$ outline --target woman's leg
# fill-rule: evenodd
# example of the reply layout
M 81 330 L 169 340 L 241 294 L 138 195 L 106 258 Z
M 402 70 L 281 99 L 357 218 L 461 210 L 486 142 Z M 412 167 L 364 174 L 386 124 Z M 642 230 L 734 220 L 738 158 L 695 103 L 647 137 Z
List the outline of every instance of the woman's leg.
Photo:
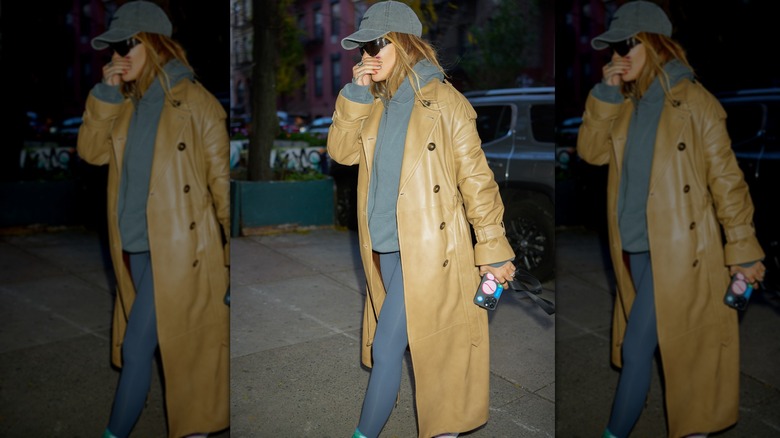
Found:
M 122 348 L 123 365 L 109 421 L 108 430 L 119 438 L 123 438 L 129 435 L 143 408 L 150 388 L 154 353 L 158 346 L 152 272 L 150 252 L 130 254 L 130 266 L 133 280 L 136 290 L 136 298 L 132 307 Z
M 637 295 L 630 312 L 622 349 L 623 364 L 607 430 L 619 438 L 627 437 L 642 412 L 650 385 L 653 357 L 658 344 L 651 260 L 649 252 L 630 254 L 631 272 Z
M 373 367 L 363 405 L 358 429 L 364 435 L 370 438 L 377 437 L 392 412 L 400 386 L 403 357 L 408 343 L 406 325 L 406 317 L 404 301 L 403 278 L 399 253 L 380 254 L 380 265 L 383 280 L 387 294 L 380 313 L 373 345 Z

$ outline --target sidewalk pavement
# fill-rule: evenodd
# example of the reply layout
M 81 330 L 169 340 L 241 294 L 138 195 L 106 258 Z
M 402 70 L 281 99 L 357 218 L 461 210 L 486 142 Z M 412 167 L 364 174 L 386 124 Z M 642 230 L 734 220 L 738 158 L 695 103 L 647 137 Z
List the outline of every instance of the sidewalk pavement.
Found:
M 231 334 L 231 437 L 350 437 L 357 424 L 369 373 L 360 363 L 360 339 L 365 280 L 359 256 L 356 232 L 330 229 L 320 229 L 304 232 L 232 239 Z M 516 294 L 503 296 L 497 309 L 490 314 L 491 359 L 490 421 L 483 427 L 462 437 L 555 437 L 554 316 L 547 315 L 529 299 Z M 383 431 L 382 437 L 417 437 L 417 431 L 408 352 L 398 403 Z M 544 296 L 554 300 L 554 282 L 544 284 Z
M 363 292 L 356 233 L 331 229 L 271 236 L 233 238 L 231 430 L 210 437 L 275 437 L 280 436 L 349 437 L 357 421 L 369 373 L 359 363 L 359 343 Z M 119 373 L 108 364 L 113 282 L 104 248 L 95 232 L 80 229 L 0 236 L 0 437 L 96 437 L 103 433 Z M 527 298 L 507 294 L 491 317 L 491 418 L 486 426 L 464 437 L 599 437 L 606 423 L 619 373 L 609 366 L 609 342 L 614 283 L 602 239 L 597 233 L 580 228 L 561 228 L 557 234 L 558 257 L 556 281 L 545 284 L 545 297 L 556 300 L 557 314 L 549 317 Z M 780 301 L 769 293 L 757 293 L 741 317 L 741 420 L 736 426 L 713 437 L 780 437 L 780 375 L 776 372 L 780 357 Z M 416 437 L 416 422 L 407 362 L 398 404 L 382 437 Z M 167 436 L 159 375 L 155 371 L 148 403 L 133 436 L 148 438 Z M 648 404 L 632 436 L 662 438 L 666 434 L 660 380 L 654 375 Z M 565 293 L 557 300 L 556 285 Z
M 114 284 L 111 266 L 103 244 L 95 232 L 76 228 L 0 236 L 0 437 L 100 437 L 106 427 L 119 374 L 110 364 L 110 334 Z M 149 438 L 166 438 L 167 434 L 159 370 L 156 365 L 146 406 L 131 436 Z M 230 431 L 224 431 L 210 438 L 228 438 Z
M 556 436 L 571 438 L 591 438 L 600 437 L 608 421 L 611 405 L 619 374 L 610 364 L 611 319 L 615 290 L 614 279 L 605 239 L 595 232 L 580 228 L 559 228 L 557 234 L 557 282 L 558 286 L 556 344 L 556 376 L 559 389 L 556 393 Z M 741 366 L 740 393 L 740 420 L 737 425 L 720 433 L 709 435 L 713 438 L 774 437 L 780 436 L 780 337 L 780 300 L 777 295 L 760 291 L 753 295 L 746 311 L 742 312 L 740 320 Z M 650 438 L 666 438 L 666 427 L 659 367 L 657 361 L 646 406 L 633 432 L 631 437 Z

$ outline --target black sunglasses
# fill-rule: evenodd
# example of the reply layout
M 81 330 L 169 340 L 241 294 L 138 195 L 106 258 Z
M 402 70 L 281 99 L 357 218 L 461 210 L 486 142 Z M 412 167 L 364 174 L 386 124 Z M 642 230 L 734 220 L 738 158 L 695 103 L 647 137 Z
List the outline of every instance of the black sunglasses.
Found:
M 633 48 L 642 43 L 634 37 L 631 37 L 625 40 L 613 43 L 609 43 L 609 47 L 616 53 L 621 57 L 625 57 L 630 51 Z
M 134 38 L 130 38 L 123 41 L 113 43 L 109 43 L 109 47 L 120 56 L 123 57 L 127 55 L 130 50 L 141 43 L 138 39 Z
M 361 54 L 364 52 L 373 57 L 377 55 L 381 49 L 390 44 L 392 44 L 392 42 L 383 37 L 372 41 L 364 43 L 359 46 Z

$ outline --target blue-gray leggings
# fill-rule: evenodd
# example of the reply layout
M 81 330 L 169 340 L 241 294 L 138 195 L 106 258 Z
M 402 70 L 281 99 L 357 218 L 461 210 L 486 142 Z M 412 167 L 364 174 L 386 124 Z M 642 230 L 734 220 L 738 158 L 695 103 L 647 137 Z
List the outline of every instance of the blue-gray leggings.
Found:
M 654 289 L 650 252 L 630 254 L 630 269 L 637 295 L 633 303 L 628 320 L 622 348 L 622 368 L 608 426 L 610 432 L 620 438 L 627 437 L 642 412 L 650 386 L 653 357 L 658 344 L 654 298 Z
M 378 321 L 372 349 L 373 365 L 363 405 L 358 428 L 360 432 L 369 438 L 377 437 L 391 414 L 400 386 L 403 358 L 408 342 L 404 300 L 403 277 L 399 252 L 380 254 L 380 268 L 387 295 L 381 309 Z
M 119 438 L 124 438 L 128 436 L 142 411 L 150 388 L 154 353 L 158 345 L 152 269 L 150 252 L 130 254 L 130 267 L 132 279 L 136 290 L 136 297 L 131 310 L 122 347 L 122 358 L 123 364 L 108 426 L 109 431 Z

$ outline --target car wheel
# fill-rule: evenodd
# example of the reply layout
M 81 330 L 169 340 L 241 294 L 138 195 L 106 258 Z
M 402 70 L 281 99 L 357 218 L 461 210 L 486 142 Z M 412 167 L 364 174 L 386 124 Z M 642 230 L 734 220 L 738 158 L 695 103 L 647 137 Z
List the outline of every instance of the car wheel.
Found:
M 514 195 L 505 206 L 505 213 L 504 222 L 507 238 L 515 253 L 516 257 L 514 261 L 515 265 L 528 271 L 542 282 L 552 279 L 554 275 L 555 246 L 554 237 L 554 217 L 552 203 L 546 198 L 539 196 L 529 197 L 527 193 Z

